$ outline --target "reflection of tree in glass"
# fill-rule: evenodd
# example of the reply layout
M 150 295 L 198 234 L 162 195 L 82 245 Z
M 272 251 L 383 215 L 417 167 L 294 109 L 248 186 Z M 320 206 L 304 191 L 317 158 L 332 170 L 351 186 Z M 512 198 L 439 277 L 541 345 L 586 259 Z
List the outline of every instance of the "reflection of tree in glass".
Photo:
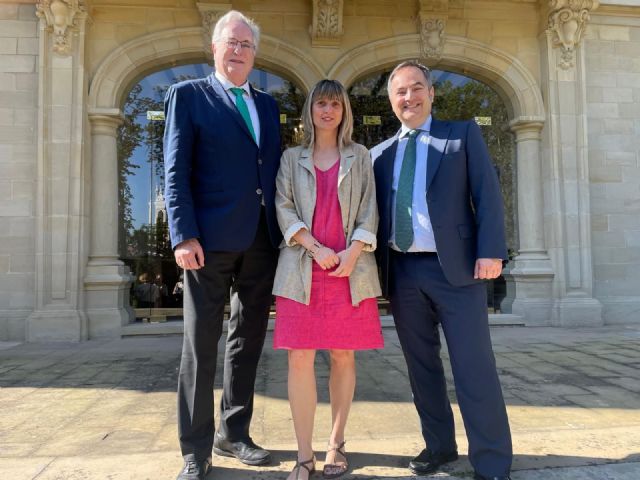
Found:
M 282 88 L 278 90 L 274 90 L 269 92 L 274 98 L 278 104 L 280 110 L 280 114 L 285 114 L 287 120 L 286 124 L 281 124 L 281 140 L 283 148 L 291 147 L 299 143 L 299 138 L 296 137 L 294 128 L 299 128 L 301 113 L 305 98 L 301 91 L 293 84 L 285 80 Z
M 159 179 L 159 184 L 163 188 L 164 180 L 164 168 L 162 139 L 164 131 L 164 120 L 147 120 L 147 111 L 163 111 L 164 97 L 169 85 L 154 86 L 152 90 L 152 96 L 143 96 L 141 82 L 133 87 L 128 96 L 123 107 L 124 115 L 124 121 L 118 132 L 119 184 L 119 213 L 121 220 L 119 227 L 119 244 L 121 256 L 126 258 L 149 254 L 154 250 L 148 242 L 154 242 L 155 234 L 148 229 L 156 230 L 153 225 L 148 226 L 142 225 L 139 229 L 134 228 L 131 204 L 132 192 L 127 177 L 134 174 L 139 166 L 133 163 L 133 156 L 136 149 L 144 145 L 148 153 L 146 159 L 152 166 L 152 174 Z M 172 79 L 172 84 L 195 77 L 187 75 L 181 75 Z
M 481 129 L 490 154 L 498 173 L 505 209 L 505 223 L 507 234 L 507 244 L 510 249 L 516 248 L 514 199 L 515 193 L 515 173 L 513 167 L 514 160 L 513 137 L 507 128 L 508 122 L 508 115 L 504 103 L 495 91 L 488 86 L 478 81 L 469 79 L 464 85 L 456 86 L 450 81 L 435 84 L 436 94 L 433 110 L 436 118 L 444 120 L 453 120 L 470 119 L 476 117 L 487 117 L 491 119 L 491 125 L 482 125 Z
M 133 163 L 131 158 L 135 150 L 140 144 L 143 133 L 141 125 L 136 121 L 136 117 L 140 115 L 139 106 L 139 99 L 142 88 L 138 83 L 129 93 L 124 109 L 124 121 L 118 130 L 118 139 L 117 143 L 119 198 L 118 204 L 120 221 L 118 235 L 120 256 L 128 256 L 126 251 L 130 234 L 134 230 L 131 204 L 132 192 L 126 177 L 134 174 L 138 166 Z

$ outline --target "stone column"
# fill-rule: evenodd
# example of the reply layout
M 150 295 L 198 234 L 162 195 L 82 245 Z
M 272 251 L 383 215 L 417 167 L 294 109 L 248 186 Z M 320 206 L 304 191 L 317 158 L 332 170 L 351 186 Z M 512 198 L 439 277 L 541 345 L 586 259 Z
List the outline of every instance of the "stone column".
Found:
M 117 150 L 117 129 L 124 119 L 119 109 L 97 109 L 89 112 L 89 118 L 91 126 L 91 217 L 89 260 L 87 266 L 87 274 L 84 281 L 87 300 L 87 313 L 89 320 L 89 334 L 90 338 L 120 336 L 122 326 L 133 320 L 133 311 L 129 305 L 129 288 L 131 277 L 128 267 L 118 258 L 118 173 Z
M 554 268 L 552 324 L 559 326 L 593 326 L 603 324 L 601 303 L 592 296 L 593 284 L 591 238 L 587 121 L 586 114 L 586 92 L 584 52 L 581 42 L 582 36 L 587 26 L 590 12 L 599 6 L 597 0 L 550 0 L 546 14 L 548 26 L 541 38 L 541 79 L 544 98 L 548 99 L 547 124 L 544 134 L 546 163 L 543 172 L 545 200 L 545 227 L 549 253 Z
M 74 0 L 67 3 L 56 0 L 41 0 L 36 6 L 36 13 L 39 18 L 39 65 L 38 158 L 36 232 L 36 303 L 34 311 L 27 320 L 26 339 L 30 341 L 78 341 L 86 339 L 88 334 L 82 282 L 86 256 L 86 229 L 85 204 L 87 173 L 85 167 L 84 135 L 85 129 L 86 72 L 84 66 L 86 13 L 81 1 Z
M 517 119 L 510 123 L 511 130 L 515 133 L 517 149 L 517 193 L 519 246 L 518 255 L 505 273 L 508 287 L 507 297 L 501 306 L 502 311 L 514 313 L 523 316 L 527 325 L 541 325 L 548 324 L 551 316 L 553 270 L 545 245 L 543 214 L 543 204 L 540 151 L 541 131 L 544 125 L 541 120 Z

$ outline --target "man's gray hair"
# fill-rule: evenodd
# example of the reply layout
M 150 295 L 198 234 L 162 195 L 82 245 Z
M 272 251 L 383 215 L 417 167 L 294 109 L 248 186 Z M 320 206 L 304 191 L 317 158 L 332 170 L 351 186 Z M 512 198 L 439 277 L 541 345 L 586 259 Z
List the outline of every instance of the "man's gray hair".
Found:
M 428 88 L 432 88 L 432 82 L 430 69 L 426 66 L 422 64 L 415 60 L 409 60 L 401 63 L 395 67 L 389 76 L 387 84 L 387 90 L 389 94 L 391 91 L 391 83 L 397 72 L 401 69 L 408 67 L 413 67 L 419 69 L 423 74 L 427 83 Z
M 222 31 L 226 25 L 233 21 L 239 21 L 247 25 L 252 32 L 253 42 L 257 50 L 260 38 L 260 29 L 255 21 L 236 10 L 231 10 L 223 15 L 217 22 L 213 30 L 212 39 L 212 43 L 218 42 L 225 39 L 222 38 Z

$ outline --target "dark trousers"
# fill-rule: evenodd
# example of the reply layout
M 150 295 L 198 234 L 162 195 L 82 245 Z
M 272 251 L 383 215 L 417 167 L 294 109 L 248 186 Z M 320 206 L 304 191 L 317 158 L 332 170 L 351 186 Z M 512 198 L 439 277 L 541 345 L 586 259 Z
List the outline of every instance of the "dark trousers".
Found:
M 258 361 L 263 347 L 272 297 L 271 293 L 278 252 L 271 244 L 263 211 L 254 243 L 248 250 L 241 252 L 205 252 L 205 266 L 198 270 L 185 270 L 184 313 L 184 338 L 178 384 L 178 432 L 183 456 L 193 456 L 199 461 L 211 456 L 214 432 L 213 393 L 218 341 L 221 337 L 225 302 L 231 288 L 231 312 L 228 327 L 224 364 L 223 391 L 221 402 L 220 433 L 233 441 L 249 438 L 249 428 L 253 410 L 254 386 Z
M 441 345 L 438 326 L 441 324 L 447 343 L 457 398 L 469 442 L 469 459 L 477 473 L 488 477 L 507 475 L 511 467 L 512 453 L 510 430 L 490 339 L 485 283 L 479 283 L 461 287 L 452 286 L 445 278 L 436 255 L 402 254 L 392 252 L 390 259 L 390 301 L 398 335 L 406 361 L 415 405 L 420 418 L 423 436 L 428 448 L 435 452 L 449 452 L 456 449 L 453 415 L 448 397 L 444 371 L 440 355 Z

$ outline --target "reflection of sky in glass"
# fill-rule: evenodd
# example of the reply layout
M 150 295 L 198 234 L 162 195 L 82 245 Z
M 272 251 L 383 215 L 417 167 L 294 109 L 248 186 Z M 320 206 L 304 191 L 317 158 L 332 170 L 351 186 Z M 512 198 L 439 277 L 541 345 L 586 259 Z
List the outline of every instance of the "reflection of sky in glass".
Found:
M 455 87 L 460 87 L 465 85 L 470 82 L 477 82 L 474 79 L 458 74 L 452 72 L 437 70 L 431 70 L 433 83 L 437 89 L 438 84 L 444 83 L 448 81 Z M 372 76 L 368 76 L 356 82 L 350 91 L 351 94 L 360 96 L 361 95 L 370 95 L 373 85 L 368 82 L 379 77 L 380 74 L 375 74 Z M 386 83 L 377 93 L 378 96 L 387 96 Z M 391 72 L 389 71 L 387 75 Z
M 149 163 L 149 146 L 143 143 L 135 149 L 130 159 L 132 164 L 139 166 L 127 177 L 127 181 L 130 186 L 134 197 L 130 199 L 131 204 L 134 228 L 138 228 L 143 224 L 148 223 L 150 213 L 156 214 L 149 206 L 154 204 L 156 188 L 160 187 L 160 180 L 154 172 L 155 166 Z M 139 83 L 142 88 L 140 97 L 148 97 L 158 102 L 158 110 L 163 110 L 163 99 L 158 92 L 164 92 L 172 83 L 189 78 L 200 78 L 205 77 L 211 73 L 212 69 L 208 64 L 194 64 L 175 67 L 154 73 L 142 79 Z M 284 80 L 275 75 L 255 68 L 249 78 L 250 82 L 258 88 L 271 93 L 281 89 L 284 85 Z M 141 114 L 136 121 L 143 127 L 149 122 L 145 114 Z M 162 141 L 161 137 L 152 141 Z M 125 110 L 131 107 L 125 106 Z M 151 220 L 155 223 L 155 217 Z
M 451 72 L 436 70 L 432 70 L 433 80 L 434 86 L 442 83 L 449 82 L 454 86 L 458 87 L 466 85 L 469 82 L 476 81 L 468 77 Z

